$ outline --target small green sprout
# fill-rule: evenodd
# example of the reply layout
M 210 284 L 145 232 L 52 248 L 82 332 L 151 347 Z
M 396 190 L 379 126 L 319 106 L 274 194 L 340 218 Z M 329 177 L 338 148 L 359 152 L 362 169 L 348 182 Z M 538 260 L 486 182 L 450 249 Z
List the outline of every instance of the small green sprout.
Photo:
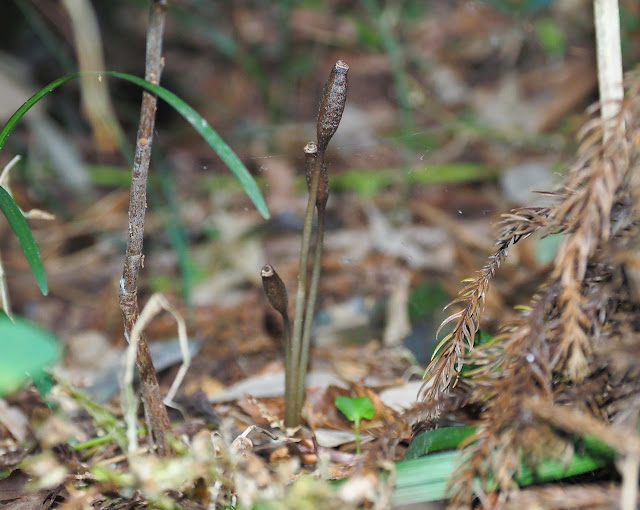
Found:
M 348 420 L 354 422 L 354 427 L 356 447 L 356 453 L 360 455 L 360 421 L 362 418 L 367 419 L 371 419 L 375 413 L 375 408 L 370 398 L 366 396 L 359 397 L 337 396 L 334 401 L 335 407 L 344 414 Z

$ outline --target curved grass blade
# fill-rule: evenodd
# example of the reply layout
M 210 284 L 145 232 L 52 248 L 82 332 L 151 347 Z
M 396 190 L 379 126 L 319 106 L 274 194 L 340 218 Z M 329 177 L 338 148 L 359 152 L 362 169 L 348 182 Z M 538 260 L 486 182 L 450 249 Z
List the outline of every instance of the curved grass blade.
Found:
M 240 182 L 247 194 L 263 217 L 267 220 L 270 215 L 263 197 L 255 181 L 246 168 L 233 151 L 207 122 L 204 118 L 177 96 L 168 90 L 136 76 L 113 71 L 98 73 L 117 77 L 138 85 L 143 88 L 155 94 L 166 102 L 185 118 L 189 124 L 193 127 L 214 150 Z
M 43 295 L 48 295 L 48 286 L 45 271 L 40 256 L 39 252 L 31 231 L 21 211 L 9 193 L 4 188 L 0 186 L 0 207 L 17 238 L 37 283 Z
M 566 478 L 590 472 L 612 463 L 616 457 L 615 451 L 605 445 L 595 438 L 584 436 L 583 441 L 584 451 L 575 451 L 568 464 L 558 459 L 544 459 L 535 465 L 529 465 L 523 462 L 520 472 L 516 475 L 515 480 L 519 487 Z
M 23 115 L 43 97 L 47 94 L 61 85 L 72 79 L 79 77 L 81 73 L 74 73 L 65 76 L 54 81 L 45 86 L 31 97 L 13 114 L 0 131 L 0 151 L 2 148 L 7 138 Z
M 404 458 L 406 460 L 418 458 L 433 452 L 456 448 L 466 438 L 475 432 L 477 427 L 473 426 L 456 426 L 452 427 L 448 427 L 426 431 L 418 435 L 411 441 Z
M 55 80 L 36 93 L 15 112 L 0 132 L 0 149 L 20 118 L 45 95 L 66 82 L 82 75 L 93 74 L 97 76 L 104 75 L 113 76 L 135 84 L 158 96 L 175 109 L 203 138 L 224 162 L 239 181 L 247 194 L 263 217 L 268 220 L 270 215 L 265 201 L 254 179 L 233 151 L 204 118 L 172 92 L 160 86 L 149 82 L 139 77 L 114 71 L 94 71 L 83 73 L 74 73 Z

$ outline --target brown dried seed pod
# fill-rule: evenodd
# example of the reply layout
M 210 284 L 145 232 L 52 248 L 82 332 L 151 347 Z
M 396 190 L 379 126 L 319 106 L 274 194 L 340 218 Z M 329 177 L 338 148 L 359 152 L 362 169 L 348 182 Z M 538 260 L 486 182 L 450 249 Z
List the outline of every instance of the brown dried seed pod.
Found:
M 328 80 L 325 85 L 319 109 L 319 113 L 317 123 L 317 133 L 318 147 L 319 151 L 324 151 L 338 127 L 345 107 L 347 92 L 347 74 L 350 67 L 340 59 L 334 66 Z
M 286 288 L 283 282 L 271 264 L 267 264 L 261 269 L 261 274 L 264 290 L 270 304 L 281 314 L 285 317 L 287 316 L 288 300 Z

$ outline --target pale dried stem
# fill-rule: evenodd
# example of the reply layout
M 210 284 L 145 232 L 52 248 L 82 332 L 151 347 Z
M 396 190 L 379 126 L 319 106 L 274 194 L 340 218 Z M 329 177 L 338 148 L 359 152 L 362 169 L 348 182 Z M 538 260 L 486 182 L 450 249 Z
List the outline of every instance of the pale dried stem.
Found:
M 592 485 L 547 484 L 530 488 L 517 490 L 510 494 L 504 510 L 520 510 L 526 508 L 535 508 L 549 510 L 564 510 L 568 508 L 594 508 L 605 509 L 615 508 L 621 497 L 620 487 L 610 485 L 612 484 Z
M 138 346 L 144 329 L 153 319 L 157 315 L 163 311 L 169 312 L 175 319 L 178 329 L 178 335 L 183 362 L 163 403 L 174 408 L 181 409 L 172 401 L 191 363 L 191 357 L 189 349 L 185 321 L 175 308 L 166 299 L 162 294 L 156 293 L 150 297 L 147 303 L 141 312 L 131 332 L 131 340 L 125 355 L 125 372 L 123 385 L 124 399 L 123 398 L 124 412 L 128 426 L 129 453 L 137 450 L 137 429 L 135 411 L 136 406 L 133 400 L 133 392 L 134 368 Z
M 598 78 L 602 119 L 604 123 L 603 141 L 605 142 L 614 134 L 618 124 L 615 119 L 620 110 L 621 103 L 623 96 L 623 87 L 620 32 L 618 0 L 594 0 L 594 20 L 596 35 Z

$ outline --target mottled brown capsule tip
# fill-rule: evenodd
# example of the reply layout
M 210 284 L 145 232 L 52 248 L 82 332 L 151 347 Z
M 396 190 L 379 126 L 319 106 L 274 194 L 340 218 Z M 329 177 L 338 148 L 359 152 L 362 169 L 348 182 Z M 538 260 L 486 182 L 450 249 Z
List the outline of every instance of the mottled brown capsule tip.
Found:
M 265 293 L 269 302 L 283 317 L 287 317 L 288 299 L 285 285 L 271 264 L 266 264 L 261 270 L 261 276 Z
M 325 85 L 319 109 L 319 113 L 317 123 L 317 130 L 318 150 L 324 151 L 339 125 L 345 106 L 347 94 L 347 74 L 350 67 L 340 59 L 334 66 L 328 80 Z
M 308 155 L 316 155 L 318 151 L 318 147 L 316 143 L 312 141 L 309 141 L 305 146 L 303 150 L 304 150 L 305 156 Z

